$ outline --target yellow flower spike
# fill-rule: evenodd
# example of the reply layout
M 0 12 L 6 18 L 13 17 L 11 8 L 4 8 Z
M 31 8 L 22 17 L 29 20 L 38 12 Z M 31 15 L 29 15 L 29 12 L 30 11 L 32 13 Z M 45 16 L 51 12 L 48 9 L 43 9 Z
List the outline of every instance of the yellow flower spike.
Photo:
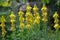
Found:
M 26 16 L 27 17 L 33 18 L 32 17 L 31 8 L 32 10 L 32 8 L 28 2 L 27 6 L 26 11 L 27 9 Z
M 41 10 L 44 11 L 42 10 L 47 11 L 47 8 L 44 3 L 43 6 Z
M 42 21 L 47 22 L 48 21 L 47 18 L 47 14 L 48 16 L 47 12 L 47 8 L 44 3 L 43 6 L 41 10 L 42 10 L 42 17 L 43 15 Z
M 32 6 L 31 8 L 30 4 L 27 4 L 27 6 L 26 11 L 27 9 L 26 13 L 25 17 L 26 15 L 26 20 L 25 18 L 26 22 L 26 28 L 29 29 L 30 29 L 32 24 L 33 24 L 33 16 L 31 12 Z
M 24 18 L 23 15 L 24 17 L 24 13 L 22 9 L 23 8 L 21 8 L 18 14 L 19 15 L 19 19 L 20 23 L 24 22 Z
M 34 15 L 34 23 L 32 24 L 39 24 L 40 22 L 40 16 L 38 12 L 38 9 L 35 3 L 34 5 L 34 9 L 33 7 Z
M 19 28 L 24 29 L 24 25 L 25 27 L 24 22 L 24 13 L 21 7 L 19 13 L 18 11 L 19 19 L 20 23 Z
M 59 24 L 55 24 L 54 27 L 55 29 L 59 29 L 60 27 L 60 25 Z
M 59 29 L 60 27 L 59 22 L 59 18 L 58 20 L 59 14 L 58 16 L 57 10 L 53 16 L 55 25 L 54 26 L 55 29 Z
M 13 10 L 10 15 L 10 20 L 11 18 L 10 22 L 11 20 L 11 30 L 14 31 L 15 29 L 15 24 L 14 26 L 15 20 L 15 16 L 13 12 Z
M 31 11 L 32 8 L 28 2 L 26 9 L 27 11 Z
M 58 16 L 57 10 L 53 16 L 54 20 L 54 23 L 59 23 L 59 18 L 58 20 L 59 14 Z
M 38 9 L 36 4 L 34 4 L 34 8 L 33 9 L 34 13 L 34 17 L 35 17 L 39 16 Z
M 2 16 L 1 21 L 1 25 L 0 25 L 2 28 L 2 37 L 5 37 L 6 32 L 5 29 L 5 24 L 6 20 L 5 20 L 4 16 Z
M 35 3 L 34 5 L 34 9 L 33 7 L 34 12 L 38 11 L 37 5 Z

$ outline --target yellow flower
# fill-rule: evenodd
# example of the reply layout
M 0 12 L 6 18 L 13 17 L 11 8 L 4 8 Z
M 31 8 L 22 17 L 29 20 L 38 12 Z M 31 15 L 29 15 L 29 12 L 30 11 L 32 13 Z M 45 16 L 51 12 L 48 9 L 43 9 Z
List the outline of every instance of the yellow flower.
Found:
M 26 9 L 28 11 L 30 11 L 32 8 L 28 2 Z
M 34 9 L 33 7 L 34 12 L 38 11 L 37 5 L 35 3 L 34 5 Z
M 59 29 L 60 27 L 60 25 L 59 24 L 55 24 L 54 27 L 55 29 Z
M 1 21 L 1 25 L 0 25 L 2 28 L 2 37 L 4 37 L 6 33 L 5 28 L 5 24 L 6 20 L 5 20 L 4 16 L 2 16 Z
M 44 3 L 43 6 L 41 10 L 42 10 L 42 17 L 43 15 L 42 21 L 44 21 L 44 22 L 48 21 L 47 18 L 47 8 Z
M 26 12 L 26 17 L 28 18 L 32 18 L 33 16 L 31 12 Z
M 41 20 L 45 22 L 48 21 L 46 17 L 45 17 Z
M 14 24 L 11 24 L 11 30 L 14 31 L 16 29 Z
M 28 24 L 27 23 L 26 28 L 30 29 L 32 27 L 30 26 L 32 25 Z
M 14 16 L 13 10 L 10 15 L 11 20 L 12 19 L 15 19 L 15 14 Z
M 38 9 L 35 3 L 34 5 L 34 9 L 33 7 L 34 15 L 34 23 L 32 24 L 39 24 L 40 22 L 40 16 L 38 12 Z
M 59 16 L 57 12 L 57 10 L 53 16 L 53 18 L 58 18 Z
M 21 8 L 20 11 L 18 13 L 19 16 L 23 16 L 24 14 Z
M 27 14 L 26 12 L 26 22 L 30 24 L 32 23 L 33 19 L 33 15 L 32 14 L 28 12 Z
M 15 22 L 14 18 L 13 20 L 9 20 L 12 22 Z
M 59 23 L 59 21 L 60 20 L 56 19 L 55 18 L 54 23 Z
M 2 31 L 2 37 L 5 37 L 6 32 L 4 28 Z
M 6 20 L 4 16 L 2 16 L 1 21 L 2 22 L 6 22 Z
M 47 12 L 43 12 L 42 15 L 43 17 L 47 17 Z
M 37 24 L 41 23 L 37 20 L 34 20 L 34 25 L 36 23 Z
M 23 29 L 25 25 L 23 24 L 25 23 L 20 23 L 20 28 Z
M 37 16 L 34 21 L 34 25 L 35 23 L 38 24 L 40 23 L 40 16 Z
M 57 10 L 53 16 L 55 25 L 56 24 L 59 23 L 59 18 L 58 20 L 59 14 L 58 16 Z
M 25 17 L 26 15 L 26 20 L 25 18 L 26 22 L 26 27 L 29 29 L 30 28 L 32 23 L 33 23 L 33 16 L 31 12 L 32 7 L 28 4 L 27 5 L 26 11 L 27 10 Z
M 19 18 L 20 22 L 24 22 L 24 18 L 22 17 Z
M 1 25 L 1 27 L 5 27 L 5 23 L 1 23 L 0 27 Z
M 57 10 L 53 16 L 55 25 L 54 26 L 55 29 L 59 29 L 60 27 L 59 23 L 58 25 L 59 21 L 59 18 L 58 20 L 59 14 L 58 16 Z
M 26 18 L 26 23 L 31 24 L 33 20 L 31 19 Z
M 11 21 L 10 19 L 11 23 L 14 22 L 15 22 L 15 16 L 13 12 L 13 10 L 10 15 L 10 17 Z
M 40 16 L 38 12 L 35 12 L 34 15 L 34 17 Z
M 43 11 L 47 11 L 47 8 L 44 3 L 43 6 L 41 10 Z

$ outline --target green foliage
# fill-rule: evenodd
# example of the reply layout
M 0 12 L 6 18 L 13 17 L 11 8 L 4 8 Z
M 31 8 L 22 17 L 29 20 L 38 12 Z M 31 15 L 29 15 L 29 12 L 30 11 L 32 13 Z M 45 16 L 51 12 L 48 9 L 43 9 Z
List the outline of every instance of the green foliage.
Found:
M 41 0 L 43 4 L 48 4 L 50 1 L 51 0 Z
M 1 34 L 2 33 L 1 30 L 2 28 L 0 27 L 0 40 L 55 40 L 57 39 L 60 40 L 60 33 L 59 30 L 58 31 L 53 31 L 54 30 L 48 29 L 50 26 L 49 27 L 47 23 L 43 23 L 42 20 L 41 23 L 38 25 L 37 24 L 34 26 L 34 29 L 31 30 L 29 30 L 25 28 L 24 30 L 22 30 L 19 28 L 19 20 L 18 17 L 16 17 L 16 20 L 17 22 L 16 22 L 16 30 L 14 32 L 10 32 L 11 31 L 10 28 L 11 28 L 11 24 L 10 24 L 10 18 L 9 18 L 9 15 L 11 11 L 10 7 L 7 8 L 7 7 L 0 7 L 1 9 L 0 9 L 1 11 L 0 11 L 0 19 L 2 15 L 6 18 L 7 24 L 6 24 L 6 31 L 7 31 L 7 33 L 6 36 L 4 38 L 2 38 L 2 34 Z M 49 4 L 50 0 L 41 0 L 43 4 L 44 3 L 44 4 Z M 6 2 L 7 0 L 0 0 L 0 6 L 3 4 L 3 2 Z M 57 1 L 57 3 L 56 3 L 58 6 L 60 6 L 60 0 Z M 23 0 L 23 2 L 26 2 L 26 0 Z M 15 9 L 14 7 L 11 7 Z M 16 16 L 18 16 L 16 15 Z M 1 22 L 1 21 L 0 21 Z M 8 24 L 9 23 L 9 24 Z
M 59 6 L 60 6 L 60 0 L 57 0 L 56 4 Z

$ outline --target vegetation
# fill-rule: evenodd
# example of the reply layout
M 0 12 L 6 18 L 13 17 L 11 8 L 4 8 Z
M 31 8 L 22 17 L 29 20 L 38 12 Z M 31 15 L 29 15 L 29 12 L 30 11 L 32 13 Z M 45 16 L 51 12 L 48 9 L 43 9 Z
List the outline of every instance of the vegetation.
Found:
M 32 8 L 30 4 L 31 3 L 25 4 L 27 2 L 27 0 L 22 0 L 24 1 L 18 0 L 19 1 L 15 0 L 1 0 L 0 3 L 0 40 L 60 40 L 60 31 L 59 33 L 60 29 L 59 31 L 60 27 L 60 23 L 59 25 L 60 21 L 59 23 L 60 19 L 59 21 L 60 17 L 59 19 L 60 15 L 59 12 L 60 4 L 60 0 L 52 0 L 54 1 L 50 0 L 35 0 L 36 1 L 35 2 L 36 2 L 40 4 L 39 8 L 40 7 L 39 9 L 38 7 L 35 3 L 34 5 Z M 22 3 L 24 6 L 24 3 L 26 6 L 26 10 L 25 11 L 27 12 L 24 12 L 22 6 L 21 8 Z M 35 1 L 33 0 L 34 1 L 31 0 L 31 1 L 28 2 L 33 2 Z M 16 3 L 14 6 L 14 1 Z M 18 8 L 16 7 L 21 6 Z

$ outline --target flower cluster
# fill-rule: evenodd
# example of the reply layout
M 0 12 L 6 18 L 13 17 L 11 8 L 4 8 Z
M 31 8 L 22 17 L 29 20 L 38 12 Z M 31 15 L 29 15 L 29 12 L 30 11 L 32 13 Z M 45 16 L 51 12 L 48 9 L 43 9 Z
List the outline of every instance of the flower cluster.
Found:
M 55 14 L 53 16 L 55 25 L 54 26 L 55 30 L 56 29 L 60 28 L 59 22 L 59 18 L 58 20 L 59 16 L 57 12 L 55 12 Z
M 26 16 L 25 14 L 26 18 L 26 26 L 27 28 L 31 28 L 31 25 L 33 21 L 33 16 L 31 12 L 32 7 L 31 7 L 29 3 L 28 2 L 26 9 Z
M 39 24 L 40 22 L 40 16 L 38 12 L 38 9 L 35 3 L 33 10 L 34 12 L 34 24 Z
M 19 12 L 18 12 L 20 24 L 19 26 L 22 30 L 24 27 L 24 14 L 22 8 L 21 8 Z
M 0 25 L 2 28 L 2 37 L 5 37 L 6 32 L 5 27 L 5 23 L 6 21 L 4 16 L 2 16 L 1 21 L 1 25 Z
M 43 16 L 42 21 L 46 22 L 47 20 L 48 22 L 47 17 L 47 8 L 44 3 L 43 6 L 41 10 L 42 10 L 42 18 Z
M 15 24 L 14 26 L 15 20 L 15 16 L 13 12 L 13 10 L 10 15 L 10 20 L 11 18 L 10 22 L 11 20 L 11 30 L 14 31 L 15 29 Z

